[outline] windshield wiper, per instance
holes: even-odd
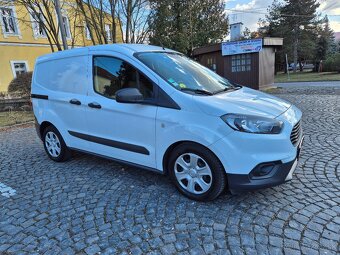
[[[227,87],[221,90],[219,90],[213,93],[214,95],[217,94],[228,91],[232,91],[237,90],[241,88],[241,86],[236,86],[238,87],[234,86],[236,87]]]
[[[212,95],[213,95],[213,93],[205,90],[199,89],[184,88],[180,88],[181,91],[188,91],[193,92],[197,94]]]

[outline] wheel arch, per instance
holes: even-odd
[[[162,162],[163,173],[166,175],[168,175],[168,171],[169,171],[167,166],[168,162],[170,156],[172,151],[177,147],[182,144],[186,143],[195,144],[203,147],[208,150],[215,155],[215,156],[220,162],[224,169],[224,166],[221,161],[215,153],[210,149],[206,146],[200,143],[194,141],[186,140],[183,140],[175,142],[168,147],[164,154]]]
[[[40,125],[39,132],[41,137],[43,137],[43,133],[45,129],[49,126],[52,126],[56,128],[51,122],[47,121],[43,121]]]

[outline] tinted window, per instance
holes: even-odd
[[[145,99],[151,98],[153,95],[153,86],[152,82],[139,72],[132,66],[126,62],[122,60],[116,58],[110,57],[94,57],[94,88],[96,92],[107,97],[115,98],[115,94],[119,89],[128,88],[138,88],[143,95]]]

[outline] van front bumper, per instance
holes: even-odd
[[[289,162],[284,163],[281,161],[268,162],[259,164],[248,174],[227,174],[228,180],[229,189],[232,194],[236,194],[253,190],[271,187],[279,185],[283,183],[292,179],[292,176],[297,166],[302,146],[303,140],[303,136],[297,148],[297,154],[295,159]]]

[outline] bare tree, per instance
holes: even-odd
[[[61,39],[59,35],[59,27],[55,12],[55,8],[54,1],[50,0],[16,0],[16,6],[22,9],[26,10],[27,15],[22,18],[17,19],[19,23],[32,27],[33,23],[39,24],[39,28],[43,31],[50,45],[51,51],[54,52],[56,47],[57,51],[62,51],[62,46]],[[74,46],[76,41],[77,29],[76,31],[77,21],[79,18],[79,13],[72,15],[74,22],[70,22],[70,30],[72,40],[71,45]],[[0,5],[10,6],[13,4],[13,0],[0,0]],[[70,9],[69,6],[64,6],[65,2],[61,8]]]
[[[72,25],[70,28],[71,38],[71,48],[74,48],[80,42],[77,40],[81,38],[82,41],[84,46],[85,46],[85,38],[84,34],[86,33],[85,30],[83,19],[83,17],[78,7],[77,9],[74,5],[68,7],[68,16]]]
[[[121,25],[119,24],[121,24],[119,20],[117,20],[116,10],[117,8],[118,0],[109,0],[109,6],[111,14],[112,22],[111,21],[112,27],[112,37],[113,43],[116,43],[117,41],[117,34],[116,30],[117,26],[117,21],[119,25],[119,28]]]
[[[111,42],[111,41],[115,43],[117,40],[116,32],[117,24],[120,25],[120,23],[117,19],[116,12],[118,0],[75,0],[76,4],[77,4],[76,9],[77,7],[83,16],[93,44],[106,44]]]
[[[120,33],[123,37],[122,40],[127,43],[140,43],[145,41],[149,32],[149,28],[148,28],[151,10],[150,9],[149,0],[75,0],[75,1],[85,20],[86,25],[91,37],[93,44],[106,44],[112,42],[114,43],[118,41],[118,36]],[[106,29],[108,25],[110,25],[110,30]]]
[[[117,15],[122,24],[125,28],[124,41],[127,43],[141,43],[145,41],[150,31],[149,28],[149,23],[151,15],[150,2],[149,0],[119,0],[118,6],[118,10]]]
[[[70,25],[71,47],[75,46],[80,35],[85,41],[84,34],[87,29],[93,45],[100,44],[115,43],[121,39],[127,43],[141,43],[145,42],[150,32],[149,27],[151,13],[150,0],[75,0],[72,2],[63,1],[62,9],[66,8],[69,15]],[[27,10],[29,15],[19,21],[32,27],[32,17],[44,30],[52,51],[58,50],[62,51],[62,43],[59,34],[59,29],[58,22],[56,18],[54,0],[16,0],[16,5]],[[6,4],[10,5],[14,2],[11,0],[0,0],[0,4]]]

